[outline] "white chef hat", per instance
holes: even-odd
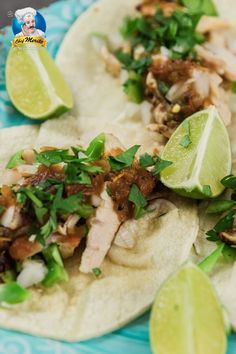
[[[15,12],[15,16],[19,22],[21,22],[25,23],[27,19],[34,18],[36,15],[36,10],[30,7],[25,7],[27,8],[20,9]]]

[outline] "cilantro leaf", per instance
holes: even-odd
[[[230,188],[234,190],[236,190],[236,178],[235,176],[231,174],[232,175],[228,175],[224,177],[221,181],[221,185],[222,183],[226,188]]]
[[[133,184],[130,191],[129,195],[128,200],[134,203],[135,207],[134,214],[135,219],[137,219],[143,216],[146,212],[146,210],[144,209],[147,205],[147,201],[136,184]]]
[[[158,86],[159,90],[164,97],[168,92],[170,88],[168,84],[167,86],[167,83],[163,81],[159,80],[158,81]]]
[[[210,203],[206,210],[206,213],[211,214],[223,212],[231,209],[235,206],[236,202],[232,200],[228,200],[218,199],[220,200],[215,200]]]
[[[189,11],[194,13],[198,12],[202,12],[206,15],[211,16],[217,16],[218,14],[217,10],[213,1],[211,0],[193,0],[195,1],[189,0],[181,0],[181,2]]]
[[[181,139],[179,144],[183,147],[185,148],[189,148],[187,147],[191,144],[191,140],[189,135],[186,135],[181,138],[183,139]]]
[[[63,162],[67,162],[73,159],[73,156],[70,155],[68,149],[54,149],[56,150],[51,150],[45,151],[38,153],[36,153],[36,161],[48,167],[54,164],[57,164]]]
[[[38,207],[35,205],[34,204],[34,209],[36,217],[40,224],[43,224],[44,220],[44,216],[46,215],[48,211],[47,208],[42,207]]]
[[[105,134],[103,133],[101,133],[91,141],[88,147],[85,152],[85,153],[89,159],[89,160],[94,161],[99,160],[103,154],[104,152],[105,138]]]
[[[63,214],[66,214],[77,213],[82,217],[86,218],[90,216],[93,212],[93,208],[91,205],[83,203],[83,196],[81,192],[70,196],[66,198],[62,198],[63,186],[60,186],[57,191],[52,207],[53,210],[58,211]]]
[[[124,91],[128,97],[130,101],[137,103],[141,103],[142,102],[144,98],[143,85],[141,81],[139,80],[131,79],[127,79],[123,85],[124,89]]]
[[[17,166],[17,165],[24,164],[25,162],[25,161],[22,157],[23,150],[20,150],[11,157],[6,166],[7,169],[11,169]]]
[[[205,196],[210,197],[212,196],[212,191],[210,185],[204,185],[202,189],[202,192]]]
[[[182,125],[186,132],[186,136],[185,134],[180,141],[180,143],[179,144],[185,148],[189,148],[187,147],[192,143],[190,135],[190,122],[186,119],[183,123]]]
[[[161,159],[160,157],[156,156],[156,161],[154,167],[152,171],[153,175],[155,176],[159,175],[160,172],[169,166],[173,164],[171,161]]]
[[[234,93],[236,93],[236,81],[233,81],[231,85],[231,91]]]
[[[91,179],[88,173],[84,171],[82,171],[78,177],[78,182],[79,184],[83,184],[90,185],[91,183]]]
[[[136,152],[137,152],[140,147],[140,145],[135,145],[133,146],[124,152],[116,156],[110,156],[108,160],[112,170],[120,170],[127,167],[131,166],[135,157]]]
[[[216,231],[216,233],[219,233],[232,228],[234,220],[234,216],[236,213],[236,209],[232,209],[234,210],[229,211],[226,216],[222,217],[217,223],[214,228],[214,231]]]
[[[102,273],[102,272],[100,268],[93,268],[92,271],[95,276],[95,277],[99,277]]]
[[[24,198],[20,196],[20,195],[25,194],[38,208],[42,208],[43,206],[43,204],[41,200],[37,197],[35,193],[33,192],[36,190],[30,187],[25,188],[23,187],[22,187],[22,189],[21,187],[17,193],[17,195],[20,194],[18,200],[24,201]]]
[[[146,153],[144,153],[144,154],[140,156],[139,161],[140,165],[144,167],[149,167],[154,165],[155,163],[154,159],[153,158],[150,154]]]
[[[225,245],[223,243],[219,243],[219,244],[215,250],[197,265],[204,271],[204,272],[209,273],[211,272],[221,256],[222,256],[222,252],[224,248]]]
[[[0,205],[0,214],[2,214],[4,212],[5,208],[3,205]]]

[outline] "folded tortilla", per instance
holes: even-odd
[[[187,259],[198,232],[198,218],[195,203],[170,194],[167,200],[162,200],[165,215],[151,219],[150,214],[137,221],[129,221],[127,225],[123,225],[102,266],[102,277],[97,279],[91,274],[83,274],[79,272],[81,254],[79,253],[65,262],[70,278],[68,282],[58,284],[49,289],[38,287],[31,288],[32,298],[24,303],[0,309],[0,326],[46,337],[75,341],[82,340],[101,335],[116,329],[140,315],[149,308],[153,301],[157,290],[164,280]],[[0,166],[3,167],[10,155],[18,149],[35,146],[55,145],[62,147],[80,143],[76,120],[69,117],[64,119],[49,121],[43,124],[40,129],[36,127],[19,127],[1,130],[0,134],[4,134],[4,139],[0,139]],[[124,234],[132,239],[132,248],[123,248]],[[4,141],[9,142],[7,149]]]
[[[100,0],[78,19],[67,34],[58,53],[57,62],[61,68],[73,92],[76,104],[75,113],[79,116],[78,123],[82,136],[86,138],[89,133],[98,132],[102,129],[117,135],[124,144],[138,143],[139,138],[147,150],[154,148],[154,144],[158,145],[160,138],[157,133],[147,131],[141,121],[141,117],[137,114],[131,115],[135,105],[129,102],[127,97],[123,92],[121,85],[120,78],[114,78],[107,72],[103,61],[93,48],[91,42],[91,33],[98,32],[116,35],[125,16],[135,14],[135,7],[141,0]],[[219,264],[212,277],[213,281],[224,305],[228,311],[231,322],[236,330],[236,264]],[[200,207],[201,222],[200,231],[193,254],[194,261],[198,262],[210,253],[216,244],[207,241],[205,234],[214,224],[212,218],[203,214]],[[232,0],[227,1],[221,0],[214,1],[222,18],[226,19],[235,25],[236,1]],[[235,95],[231,96],[230,107],[233,114],[232,123],[228,130],[231,141],[233,160],[236,160],[236,114]]]

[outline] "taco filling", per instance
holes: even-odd
[[[110,135],[100,134],[90,144],[86,150],[79,146],[68,149],[58,149],[46,146],[39,151],[29,149],[18,152],[10,159],[4,172],[0,198],[0,245],[1,249],[0,258],[0,265],[1,281],[9,284],[14,280],[21,286],[26,288],[39,283],[46,287],[50,287],[56,283],[68,280],[68,275],[64,265],[64,260],[73,256],[75,252],[82,252],[81,263],[78,268],[82,272],[86,273],[93,272],[95,276],[99,276],[102,272],[100,268],[120,226],[128,220],[137,219],[152,211],[149,205],[157,189],[158,173],[171,162],[162,160],[156,155],[152,156],[148,154],[141,155],[139,159],[134,157],[140,146],[136,145],[126,150],[114,136]]]
[[[231,114],[228,104],[228,95],[236,78],[236,61],[235,42],[232,36],[232,30],[229,23],[218,17],[213,5],[206,9],[191,8],[191,2],[183,1],[167,1],[147,0],[136,7],[138,15],[125,17],[120,28],[121,38],[113,35],[93,34],[93,42],[105,63],[107,72],[116,77],[120,77],[123,84],[124,91],[130,101],[141,105],[141,114],[144,122],[151,131],[155,131],[168,139],[180,123],[188,116],[212,104],[216,106],[225,124],[229,125],[231,121]],[[99,39],[100,46],[99,48],[95,38]]]

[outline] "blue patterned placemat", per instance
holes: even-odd
[[[124,328],[120,330],[102,337],[81,343],[68,343],[41,338],[6,330],[0,330],[0,354],[77,354],[75,353],[87,354],[151,354],[149,343],[149,333],[148,329],[149,313]],[[91,5],[96,0],[65,0],[56,2],[47,8],[40,10],[47,22],[47,31],[48,49],[54,58],[65,34],[77,17]],[[8,127],[16,125],[29,124],[35,123],[21,115],[12,105],[7,94],[5,84],[5,65],[8,52],[10,48],[13,35],[10,26],[0,30],[0,127]],[[227,354],[236,354],[236,335],[230,335],[228,343],[228,350]]]

